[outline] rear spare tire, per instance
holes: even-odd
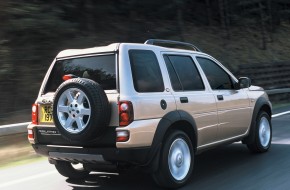
[[[109,102],[105,93],[101,86],[93,80],[81,78],[75,78],[66,81],[62,83],[56,91],[53,103],[53,114],[54,122],[56,127],[64,138],[70,141],[84,143],[89,142],[95,139],[101,135],[105,128],[108,124],[110,120],[110,111]]]

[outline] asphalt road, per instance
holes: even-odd
[[[194,172],[189,183],[181,189],[188,189],[216,190],[220,189],[225,190],[239,189],[243,190],[247,189],[260,190],[279,190],[290,189],[290,114],[280,116],[272,119],[273,127],[273,133],[272,146],[269,152],[257,155],[249,152],[245,145],[237,143],[205,152],[196,157]],[[27,190],[66,190],[119,189],[158,189],[149,175],[135,172],[131,174],[125,174],[121,175],[115,174],[93,173],[86,180],[80,181],[72,181],[65,178],[58,174],[54,168],[54,166],[49,164],[46,160],[24,165],[12,167],[0,170],[0,190]]]

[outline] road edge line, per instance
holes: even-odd
[[[0,184],[0,188],[6,187],[9,186],[18,184],[24,182],[29,181],[42,177],[53,174],[57,173],[56,169],[55,171],[51,171],[44,173],[38,174],[31,176],[25,177],[27,178],[18,179],[11,181],[5,182],[7,183]]]
[[[283,115],[290,114],[290,111],[285,111],[287,112],[283,112],[276,114],[272,115],[272,118],[278,117]]]

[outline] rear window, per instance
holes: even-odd
[[[197,68],[196,68],[195,64],[190,56],[176,55],[164,55],[166,65],[168,69],[169,74],[173,89],[176,91],[195,91],[204,90],[205,88],[202,80]]]
[[[101,85],[104,90],[112,90],[116,89],[116,79],[115,58],[115,54],[111,54],[109,55],[102,55],[89,57],[75,58],[62,60],[58,60],[55,64],[50,75],[45,89],[45,93],[50,92],[55,92],[60,85],[63,81],[62,77],[67,74],[72,74],[78,77],[91,79],[97,82]]]
[[[163,80],[161,72],[157,58],[154,52],[149,50],[129,50],[129,55],[132,72],[133,77],[134,87],[137,92],[162,92],[164,91],[164,87]]]

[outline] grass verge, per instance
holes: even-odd
[[[23,134],[18,134],[3,136],[0,137],[0,169],[6,167],[24,164],[25,163],[27,163],[38,160],[45,159],[45,158],[36,154],[27,139],[27,134],[25,133],[21,133]]]

